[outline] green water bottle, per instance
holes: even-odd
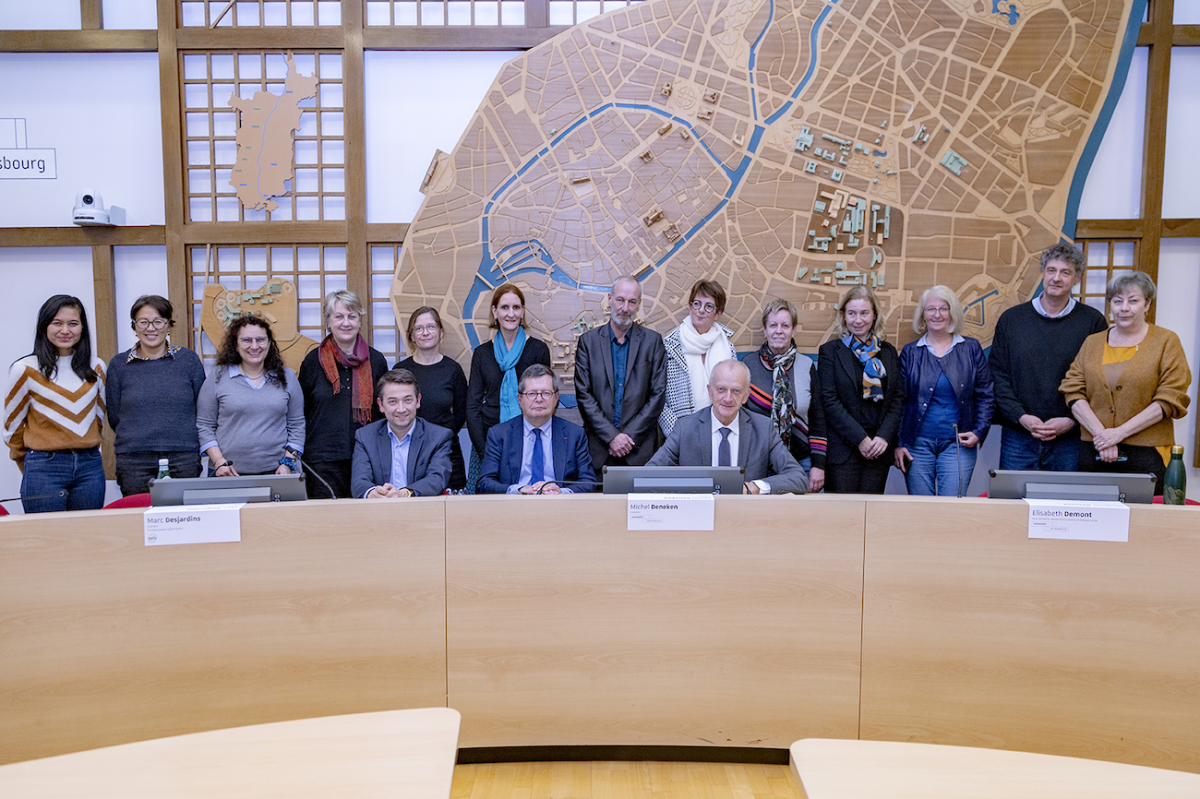
[[[1164,481],[1164,492],[1163,503],[1170,505],[1184,505],[1186,493],[1186,469],[1182,459],[1184,449],[1183,445],[1172,445],[1170,460],[1167,466]]]
[[[158,471],[157,480],[167,480],[171,479],[169,471],[169,460],[166,458],[161,458],[158,462]]]

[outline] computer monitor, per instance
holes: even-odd
[[[744,485],[744,469],[737,467],[635,466],[604,466],[603,471],[603,494],[653,493],[672,494],[742,494]]]
[[[217,504],[228,503],[296,501],[307,499],[305,477],[302,473],[285,475],[273,475],[156,479],[149,481],[152,506]]]
[[[1116,501],[1137,504],[1149,504],[1154,500],[1155,478],[1154,474],[1085,472],[1061,472],[1026,470],[990,470],[989,497],[1008,499],[1044,499],[1061,500]]]

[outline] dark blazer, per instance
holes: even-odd
[[[523,448],[523,415],[494,426],[489,431],[476,493],[507,494],[510,486],[518,484],[522,464]],[[588,451],[586,435],[580,426],[556,417],[552,420],[552,447],[555,478],[564,482],[586,481],[585,485],[564,486],[577,493],[596,490],[596,479]]]
[[[609,459],[608,445],[620,431],[634,439],[635,447],[623,461],[629,465],[642,465],[653,455],[658,416],[663,408],[666,387],[665,350],[661,335],[638,324],[633,325],[627,335],[628,347],[620,430],[613,426],[615,391],[614,368],[611,347],[613,336],[611,325],[607,323],[583,334],[578,341],[575,358],[575,386],[578,408],[587,433],[593,468],[600,469]]]
[[[773,431],[769,418],[751,413],[744,408],[739,411],[738,463],[745,471],[745,481],[764,480],[769,482],[772,494],[806,493],[810,481],[802,468],[783,444],[781,438]],[[680,418],[665,443],[648,462],[648,466],[712,466],[713,415],[711,407]]]
[[[467,396],[467,426],[469,437],[476,452],[482,454],[486,448],[488,430],[500,422],[500,392],[503,376],[495,357],[491,340],[474,348],[472,357]],[[525,369],[536,363],[551,368],[549,347],[539,339],[528,337],[515,369],[518,380]]]
[[[442,495],[447,486],[451,469],[450,456],[451,431],[417,418],[414,423],[409,449],[407,468],[407,486],[420,496]],[[381,420],[362,427],[356,432],[351,474],[352,497],[361,498],[373,487],[391,482],[391,444],[386,420]]]
[[[864,438],[878,436],[888,441],[890,451],[896,444],[903,411],[904,385],[898,354],[890,342],[883,342],[878,356],[886,372],[883,383],[884,398],[878,407],[868,407],[875,404],[863,400],[862,393],[863,366],[856,356],[839,338],[828,341],[819,348],[818,375],[827,433],[827,463],[840,464],[860,455],[857,447]],[[890,463],[891,457],[886,451],[880,458],[880,462]]]

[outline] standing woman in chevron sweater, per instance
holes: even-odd
[[[99,447],[104,416],[104,369],[102,361],[92,355],[90,333],[85,310],[80,300],[70,295],[54,295],[39,310],[33,353],[12,363],[5,403],[4,436],[12,457],[22,470],[21,494],[24,510],[29,513],[102,508],[105,492],[105,479]]]

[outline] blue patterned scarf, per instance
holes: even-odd
[[[511,350],[505,345],[502,333],[498,330],[493,339],[493,352],[503,376],[500,393],[500,422],[507,421],[521,414],[517,396],[519,379],[514,370],[521,356],[527,340],[525,328],[519,328]]]
[[[842,342],[847,345],[863,365],[863,399],[875,402],[883,401],[882,380],[887,374],[884,366],[878,357],[881,347],[878,337],[873,333],[865,342],[860,340],[848,334],[842,338]]]

